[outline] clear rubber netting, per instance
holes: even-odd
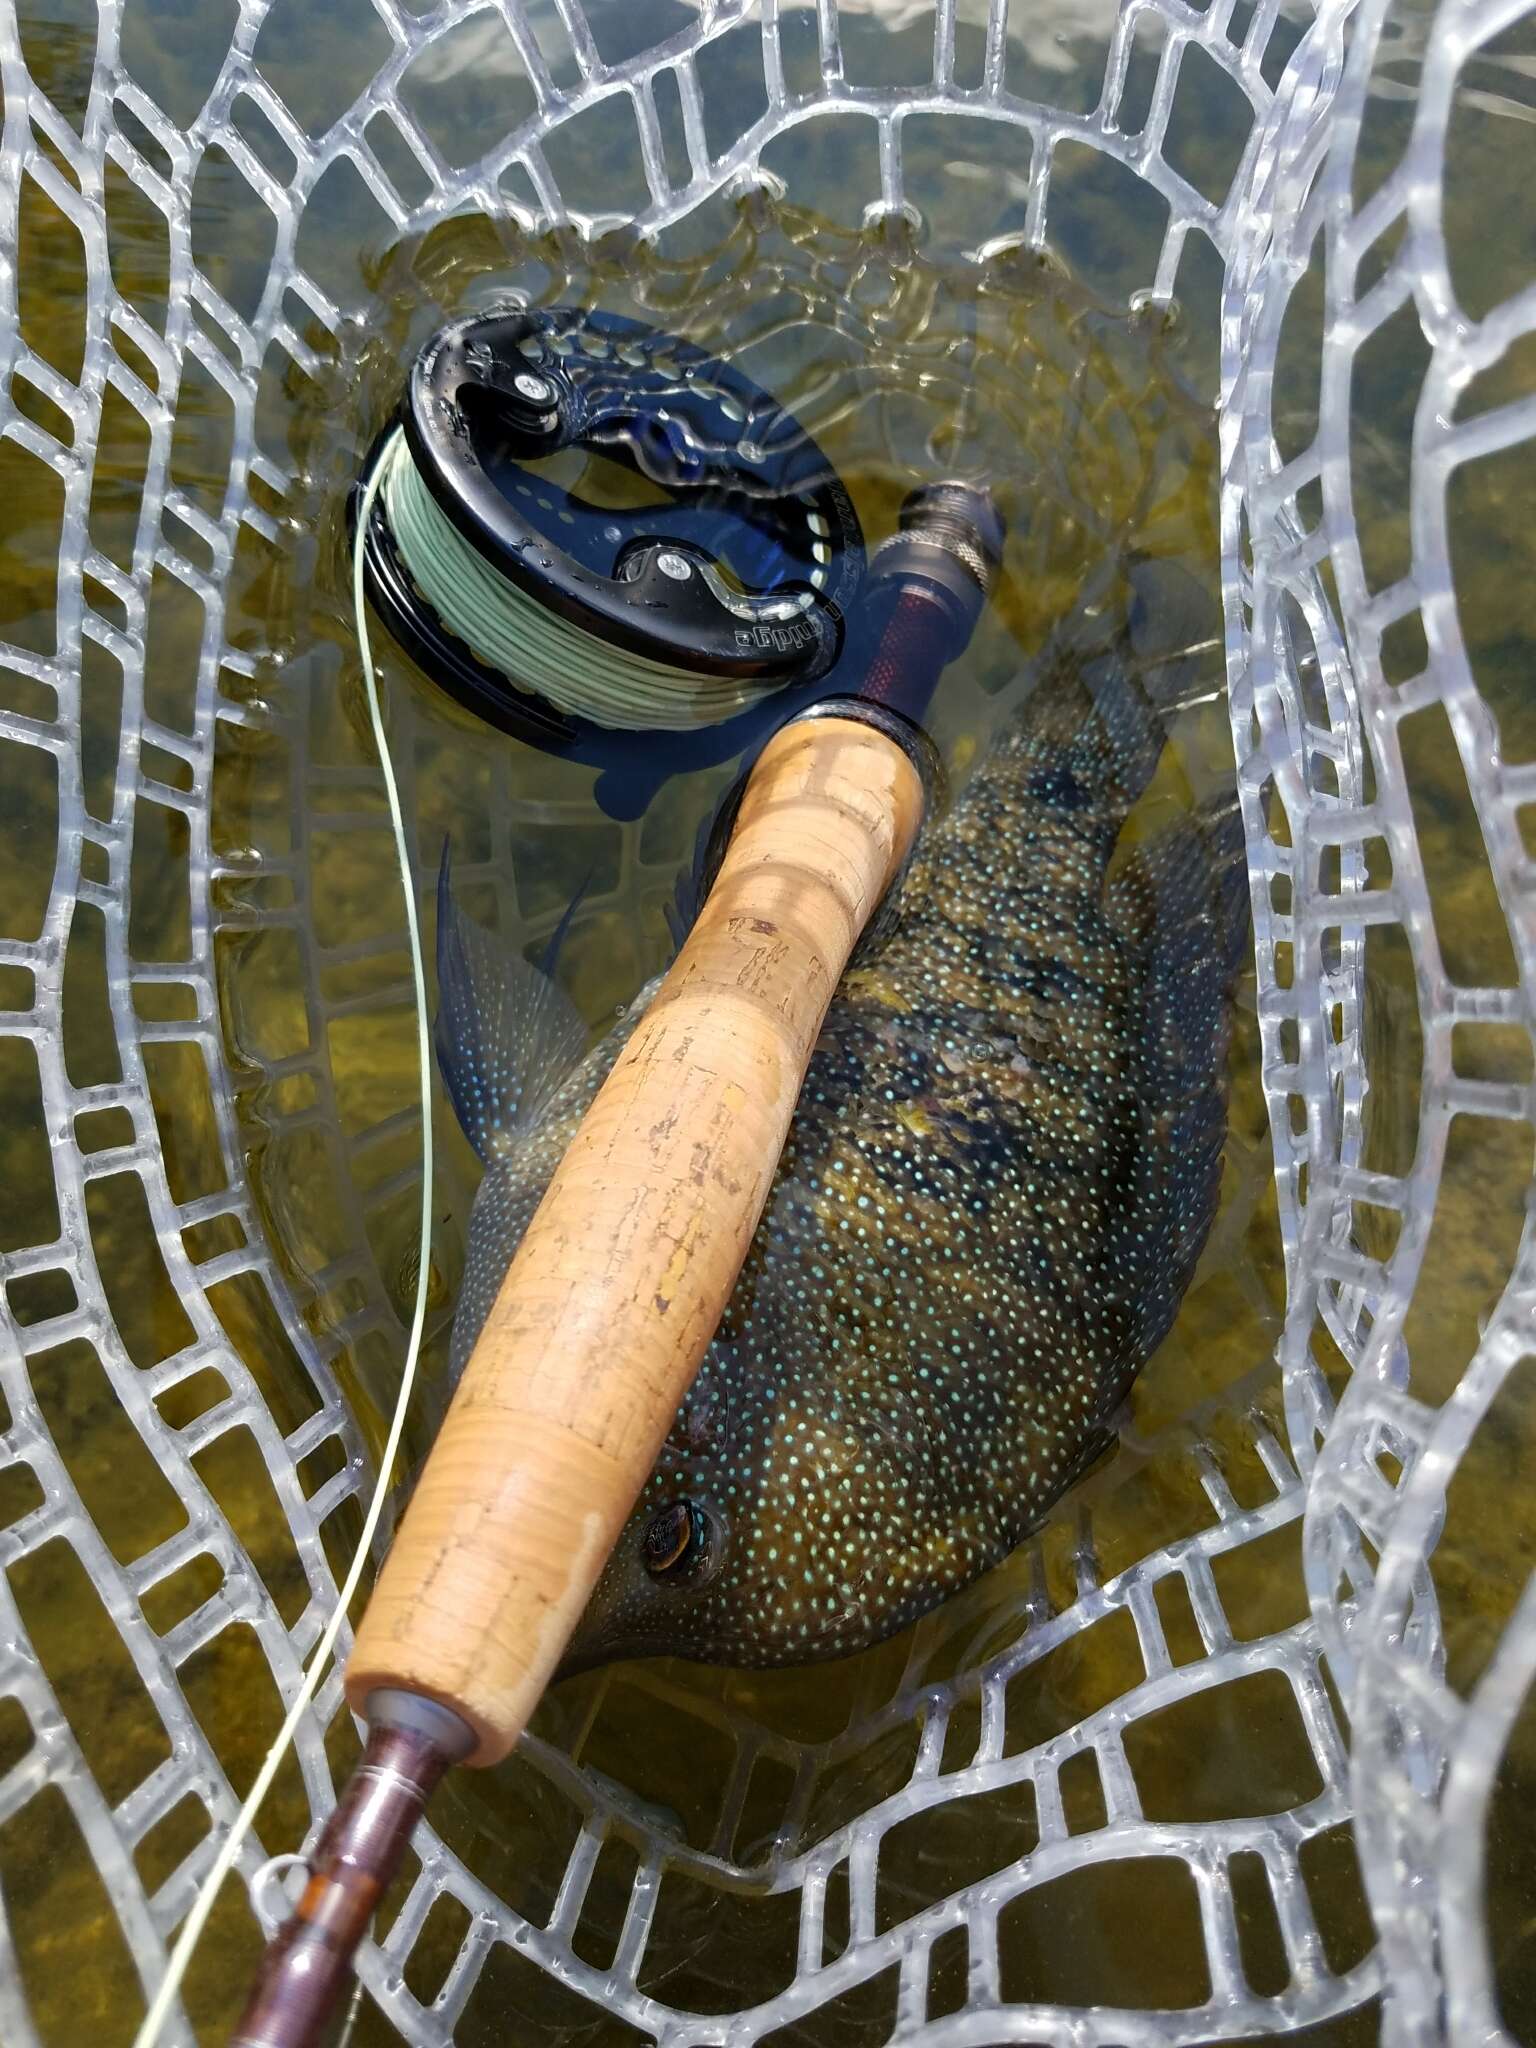
[[[946,118],[962,157],[1009,157],[1025,244],[1050,245],[1070,152],[1091,150],[1122,179],[1142,292],[1181,297],[1219,371],[1227,674],[1254,889],[1262,1049],[1288,1291],[1274,1427],[1258,1399],[1234,1421],[1246,1481],[1202,1425],[1179,1448],[1202,1508],[1189,1535],[1106,1568],[1081,1517],[1062,1572],[1036,1544],[1011,1567],[1017,1607],[1002,1634],[940,1621],[835,1730],[784,1730],[731,1698],[636,1681],[631,1772],[541,1738],[524,1743],[516,1796],[563,1849],[558,1882],[529,1897],[512,1831],[499,1886],[460,1858],[463,1813],[445,1804],[362,1966],[379,2038],[715,2041],[1221,2040],[1379,2009],[1390,2039],[1497,2031],[1485,1857],[1509,1849],[1536,1629],[1519,1496],[1529,1134],[1527,767],[1508,660],[1530,584],[1512,552],[1457,546],[1457,489],[1469,465],[1497,465],[1504,531],[1532,525],[1520,445],[1536,426],[1515,365],[1536,315],[1518,206],[1488,205],[1488,163],[1531,100],[1520,7],[1457,0],[1429,9],[1131,4],[1086,23],[994,1],[671,6],[651,47],[621,4],[364,5],[310,67],[273,63],[286,10],[246,0],[204,74],[173,9],[75,5],[0,16],[4,112],[0,447],[12,503],[47,507],[47,579],[8,572],[0,741],[21,772],[0,953],[0,1083],[6,1099],[0,1371],[0,2035],[10,2047],[130,2030],[329,1611],[377,1441],[368,1407],[400,1351],[398,1218],[420,1149],[409,1085],[359,1097],[336,1085],[335,1048],[401,1008],[397,934],[350,947],[325,848],[380,826],[375,787],[262,689],[294,622],[232,611],[232,583],[260,599],[267,549],[297,550],[290,450],[265,424],[360,309],[309,267],[305,214],[345,193],[358,240],[387,241],[460,209],[573,228],[661,227],[754,178],[787,132],[840,124],[868,144],[859,206],[900,218],[910,123]],[[356,1744],[332,1673],[240,1868],[246,1879],[326,1808]],[[271,1248],[240,1098],[258,1085],[272,1145],[309,1156],[314,1315]],[[1167,1811],[1143,1766],[1161,1742],[1196,1755],[1218,1729],[1254,1743],[1255,1783]],[[706,2001],[649,1961],[740,1914],[744,1947],[782,1960],[771,1990],[715,1982]],[[697,1811],[682,1819],[644,1797],[644,1712],[679,1719],[698,1754]],[[494,782],[477,799],[483,873],[532,893],[514,831],[560,811]],[[469,66],[505,80],[505,122],[469,163],[430,98]],[[1185,137],[1213,89],[1249,110],[1229,183],[1208,191],[1186,174]],[[872,16],[922,42],[921,75],[863,77],[844,55]],[[593,122],[633,139],[630,184],[575,197]],[[264,979],[294,997],[232,1064],[222,1010]],[[228,1898],[208,1935],[215,1977],[249,1965],[255,1927]],[[241,804],[258,785],[291,820],[289,843],[241,843]],[[40,312],[33,272],[73,264],[79,321]],[[717,87],[723,49],[760,80],[750,127]],[[1283,1719],[1304,1759],[1278,1785],[1256,1761]],[[211,178],[239,220],[212,244],[196,223]],[[612,891],[670,865],[630,834]],[[1363,434],[1361,393],[1378,376],[1409,396]],[[1355,1854],[1376,1922],[1336,1910]],[[189,1999],[228,2022],[231,1993],[194,1969]],[[1484,1299],[1463,1313],[1456,1266],[1476,1268]]]

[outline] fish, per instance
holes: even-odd
[[[1113,564],[1045,644],[1009,714],[956,799],[928,824],[874,942],[857,950],[830,1004],[758,1229],[724,1315],[555,1676],[650,1654],[755,1668],[847,1656],[900,1630],[1003,1559],[1110,1446],[1129,1388],[1170,1327],[1216,1214],[1226,1124],[1226,1060],[1232,991],[1248,945],[1248,871],[1231,790],[1129,847],[1125,829],[1213,635],[1212,600],[1179,565],[1143,559]],[[554,1168],[657,983],[595,1047],[557,976],[562,927],[537,963],[515,955],[457,911],[446,854],[439,884],[439,1063],[461,1124],[483,1160],[448,1368],[455,1383]]]

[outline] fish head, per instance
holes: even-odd
[[[732,1548],[733,1523],[721,1487],[710,1487],[693,1478],[689,1492],[658,1484],[654,1476],[641,1502],[627,1519],[556,1673],[557,1680],[610,1662],[651,1655],[688,1654],[707,1659],[729,1621],[729,1594],[722,1595],[719,1582]]]
[[[741,1420],[734,1442],[710,1448],[680,1443],[676,1428],[611,1553],[557,1673],[558,1679],[626,1658],[667,1655],[703,1662],[760,1667],[805,1662],[851,1653],[896,1627],[922,1573],[902,1534],[911,1481],[910,1456],[897,1456],[888,1432],[855,1428],[814,1392],[802,1400],[771,1400]]]

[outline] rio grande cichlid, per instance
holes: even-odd
[[[829,1008],[763,1217],[726,1313],[578,1629],[560,1675],[618,1658],[660,1653],[737,1666],[793,1664],[855,1652],[909,1623],[1005,1556],[1106,1446],[1130,1383],[1170,1326],[1215,1214],[1224,1134],[1228,996],[1247,938],[1247,880],[1235,810],[1185,817],[1133,850],[1116,846],[1165,744],[1164,712],[1190,680],[1193,581],[1167,566],[1142,561],[1061,629],[1035,665],[1034,685],[951,809],[928,827],[881,937],[856,955]],[[445,862],[439,900],[439,1058],[461,1122],[485,1163],[451,1347],[455,1383],[551,1173],[649,995],[586,1057],[587,1029],[552,977],[559,933],[538,969],[511,955],[454,908]]]

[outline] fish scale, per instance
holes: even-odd
[[[877,951],[854,962],[831,1004],[758,1230],[714,1341],[599,1583],[562,1670],[653,1652],[746,1666],[792,1663],[854,1652],[913,1620],[1006,1554],[1105,1447],[1126,1389],[1170,1325],[1215,1215],[1224,1124],[1227,1001],[1247,933],[1241,842],[1228,821],[1184,819],[1116,862],[1123,825],[1156,765],[1193,638],[1189,578],[1142,562],[1113,586],[1118,601],[1080,609],[1038,661],[1034,685],[949,812],[928,829]],[[503,955],[497,988],[479,984],[497,950],[454,909],[445,871],[440,898],[440,1053],[461,1118],[488,1165],[474,1211],[450,1368],[456,1379],[555,1165],[651,993],[571,1072],[572,1016],[549,973]],[[479,1043],[488,1024],[515,1040],[516,1054]]]

